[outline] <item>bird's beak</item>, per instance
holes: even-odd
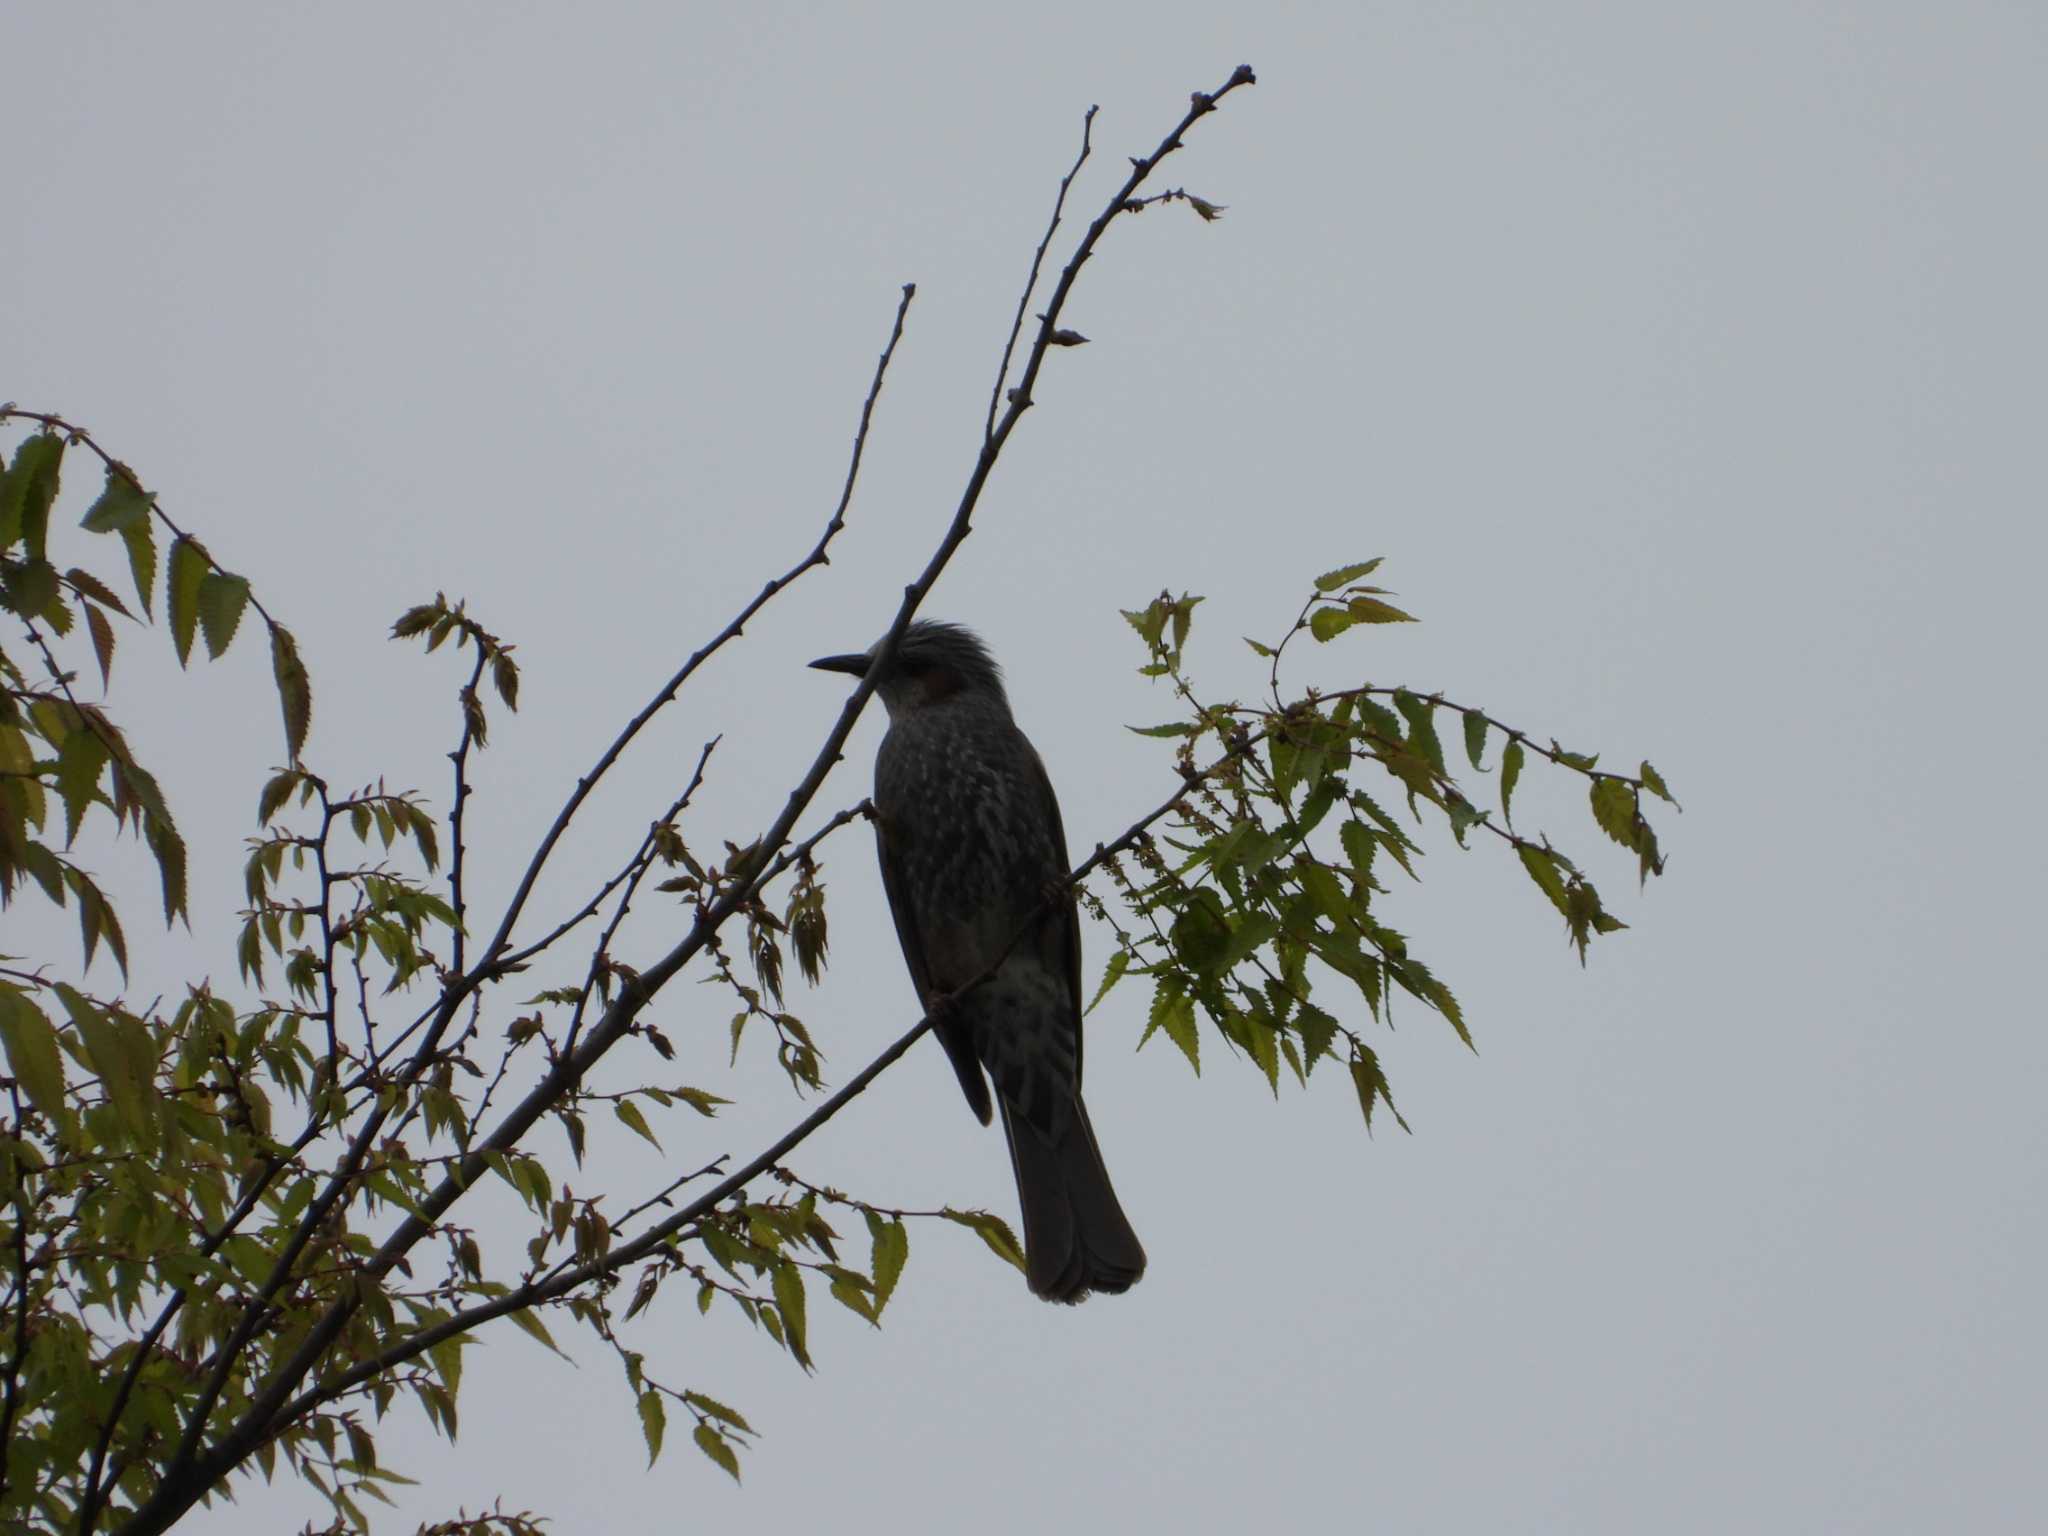
[[[870,664],[870,657],[865,653],[852,653],[823,657],[809,663],[810,668],[845,673],[858,677],[864,676]]]

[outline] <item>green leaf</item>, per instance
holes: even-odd
[[[1501,765],[1501,802],[1504,820],[1512,828],[1511,798],[1523,767],[1525,758],[1524,750],[1519,739],[1511,739],[1503,754]]]
[[[233,639],[249,599],[249,584],[244,577],[209,571],[201,583],[197,598],[199,615],[210,657],[216,659],[224,653]]]
[[[84,1047],[88,1059],[134,1144],[144,1151],[154,1151],[157,1140],[155,1073],[158,1061],[145,1025],[119,1015],[117,1010],[104,1010],[69,986],[59,983],[55,988]]]
[[[1107,993],[1126,972],[1130,959],[1129,952],[1120,948],[1111,955],[1094,996],[1083,1013],[1084,1017],[1091,1013]]]
[[[686,1390],[683,1394],[684,1401],[699,1412],[721,1421],[747,1434],[756,1433],[748,1421],[736,1410],[698,1391]]]
[[[128,555],[132,577],[144,615],[153,616],[153,601],[157,567],[157,553],[153,525],[145,521],[120,530]]]
[[[1638,848],[1637,828],[1638,824],[1636,791],[1620,779],[1596,778],[1590,789],[1591,808],[1596,821],[1612,840],[1631,851]]]
[[[1409,746],[1423,757],[1439,776],[1446,776],[1448,771],[1445,757],[1433,723],[1435,700],[1422,698],[1400,689],[1395,695],[1395,704],[1409,725]]]
[[[1347,819],[1340,829],[1340,841],[1355,877],[1365,891],[1372,888],[1371,870],[1379,840],[1364,824],[1354,819]]]
[[[8,607],[26,619],[49,615],[60,600],[60,589],[56,569],[47,559],[33,557],[8,569],[3,590]]]
[[[1351,619],[1357,623],[1376,624],[1403,622],[1418,622],[1413,616],[1391,605],[1369,596],[1358,595],[1350,598],[1347,605]]]
[[[1573,914],[1567,897],[1564,880],[1558,867],[1555,855],[1549,850],[1525,843],[1517,849],[1524,867],[1556,908],[1569,920]]]
[[[1304,1075],[1312,1071],[1317,1061],[1329,1053],[1337,1031],[1335,1018],[1319,1008],[1304,1003],[1293,1022],[1293,1030],[1301,1038],[1304,1055]]]
[[[708,1423],[700,1421],[693,1430],[693,1440],[704,1454],[728,1473],[736,1483],[741,1481],[738,1460],[730,1444]]]
[[[1025,1269],[1025,1259],[1021,1245],[1008,1225],[999,1218],[985,1211],[967,1211],[946,1207],[940,1213],[942,1217],[976,1232],[993,1253],[1021,1271]]]
[[[1126,726],[1130,731],[1141,736],[1155,738],[1168,738],[1189,736],[1195,734],[1200,728],[1198,724],[1189,722],[1170,722],[1160,725],[1142,728]]]
[[[1216,891],[1205,887],[1194,892],[1171,928],[1170,939],[1176,955],[1193,972],[1209,974],[1221,968],[1221,959],[1229,940],[1230,932],[1221,897]]]
[[[1464,738],[1468,758],[1473,768],[1478,771],[1485,771],[1482,760],[1488,725],[1487,719],[1479,710],[1469,710],[1464,713]]]
[[[550,1333],[532,1308],[528,1307],[515,1310],[507,1315],[514,1324],[551,1351],[567,1359],[553,1340]]]
[[[124,617],[132,619],[132,615],[116,593],[91,573],[79,567],[73,567],[64,573],[65,582],[75,589],[81,596],[113,609]]]
[[[211,566],[195,542],[187,536],[180,536],[173,544],[169,555],[167,585],[167,615],[177,656],[182,666],[187,663],[198,627],[200,590]]]
[[[34,1107],[60,1125],[68,1122],[69,1110],[65,1094],[64,1070],[55,1028],[41,1010],[15,987],[0,985],[0,1041],[4,1043],[10,1070]]]
[[[80,525],[86,531],[97,533],[120,532],[147,523],[156,497],[144,492],[129,475],[117,466],[108,465],[104,489],[88,510]]]
[[[86,604],[85,609],[88,627],[99,667],[102,673],[103,688],[110,686],[110,670],[116,643],[111,625],[102,609],[91,604]]]
[[[1663,779],[1647,760],[1641,764],[1639,775],[1645,786],[1660,798],[1676,807],[1678,803],[1666,786]]]
[[[1199,1077],[1199,1048],[1192,1001],[1186,994],[1184,983],[1178,975],[1161,976],[1156,988],[1147,1024],[1138,1044],[1141,1048],[1155,1031],[1164,1030],[1187,1057]]]
[[[629,1128],[659,1150],[663,1150],[660,1143],[651,1130],[638,1106],[629,1100],[622,1099],[615,1104],[614,1111],[617,1118]]]
[[[793,1357],[808,1371],[811,1367],[806,1345],[806,1301],[801,1270],[795,1264],[786,1261],[776,1264],[772,1278],[773,1294],[786,1331],[787,1344]]]
[[[67,846],[74,841],[85,811],[98,797],[98,784],[109,755],[105,744],[93,730],[75,730],[65,738],[59,753],[55,778],[56,787],[66,806]]]
[[[1329,606],[1320,608],[1310,615],[1309,627],[1314,638],[1319,642],[1326,643],[1351,627],[1357,621],[1347,607]]]
[[[25,439],[18,447],[14,461],[0,477],[0,550],[20,541],[28,559],[42,559],[46,553],[48,516],[59,489],[61,461],[66,441],[56,433],[44,431]]]
[[[1247,1017],[1243,1026],[1250,1055],[1257,1066],[1267,1078],[1270,1090],[1277,1099],[1279,1058],[1277,1030],[1260,1019]]]
[[[1376,1102],[1383,1102],[1403,1130],[1408,1131],[1409,1127],[1394,1105],[1387,1080],[1376,1055],[1369,1047],[1359,1046],[1359,1054],[1350,1061],[1350,1071],[1369,1133]]]
[[[666,1428],[665,1408],[659,1393],[651,1389],[640,1392],[638,1400],[638,1414],[649,1455],[649,1465],[652,1466],[659,1457]]]
[[[907,1263],[909,1248],[907,1231],[900,1219],[885,1219],[875,1212],[867,1212],[867,1218],[872,1240],[871,1273],[874,1287],[875,1309],[878,1315],[891,1296]]]
[[[279,696],[287,743],[292,758],[296,761],[301,754],[309,727],[312,704],[310,680],[290,633],[281,626],[273,623],[270,628],[273,656],[273,672]]]
[[[1384,557],[1377,557],[1370,560],[1338,568],[1325,573],[1316,579],[1315,588],[1318,593],[1327,593],[1335,591],[1370,574],[1381,564]]]

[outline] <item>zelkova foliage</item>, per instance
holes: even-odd
[[[635,1343],[634,1319],[658,1313],[664,1338],[696,1313],[735,1313],[806,1369],[822,1299],[878,1325],[900,1281],[917,1222],[965,1227],[1012,1266],[1022,1258],[1007,1224],[980,1209],[902,1210],[805,1179],[785,1159],[929,1028],[924,1019],[751,1156],[720,1145],[715,1115],[772,1060],[799,1096],[825,1088],[822,1035],[791,1008],[787,957],[807,983],[828,963],[827,904],[816,849],[869,808],[849,805],[797,831],[872,690],[862,680],[769,826],[742,833],[700,826],[691,800],[719,761],[717,740],[605,881],[569,912],[530,912],[537,882],[586,799],[654,716],[783,589],[824,560],[849,507],[869,426],[915,290],[906,287],[863,408],[844,489],[815,546],[686,658],[579,778],[509,892],[471,890],[466,851],[483,838],[472,799],[492,733],[521,702],[515,649],[445,596],[405,611],[394,638],[460,660],[447,799],[333,782],[308,744],[313,694],[296,642],[249,580],[227,569],[88,433],[53,415],[0,408],[23,434],[0,447],[0,907],[35,901],[76,913],[78,952],[0,957],[0,1525],[77,1532],[162,1532],[254,1470],[300,1477],[331,1501],[337,1528],[357,1527],[403,1475],[380,1460],[379,1432],[394,1412],[456,1435],[465,1352],[501,1317],[550,1347],[564,1319],[590,1329],[616,1359],[652,1459],[676,1429],[735,1478],[754,1430],[725,1384],[691,1381]],[[1651,768],[1621,776],[1436,695],[1367,684],[1283,701],[1280,665],[1298,635],[1329,643],[1353,625],[1401,621],[1363,564],[1329,573],[1269,656],[1271,696],[1253,705],[1202,703],[1181,662],[1196,599],[1164,597],[1129,616],[1186,715],[1145,732],[1175,742],[1167,798],[1095,851],[1047,901],[1078,899],[1119,935],[1101,990],[1130,974],[1152,978],[1150,1022],[1199,1065],[1198,1016],[1277,1084],[1282,1061],[1303,1081],[1323,1058],[1345,1058],[1367,1118],[1393,1102],[1367,1032],[1403,992],[1465,1029],[1453,994],[1377,913],[1390,869],[1414,875],[1419,848],[1395,808],[1508,844],[1562,916],[1578,949],[1619,926],[1575,861],[1509,821],[1514,784],[1531,757],[1587,779],[1595,821],[1650,873],[1661,866],[1645,797],[1669,796]],[[186,923],[187,834],[116,717],[117,638],[160,620],[181,664],[257,638],[269,648],[284,756],[261,782],[229,985],[188,980],[227,971],[201,938],[174,986],[129,979],[128,929],[140,872],[168,924]],[[1253,76],[1240,68],[1133,167],[1074,245],[1031,326],[1025,317],[1092,133],[1061,186],[1005,347],[973,471],[924,571],[909,585],[889,634],[900,635],[966,535],[981,492],[1054,351],[1083,344],[1059,319],[1077,277],[1115,219],[1170,202],[1216,218],[1206,199],[1140,190],[1188,131]],[[670,1030],[716,1031],[732,1077],[714,1089],[677,1079]],[[1498,737],[1499,814],[1462,791],[1441,736],[1458,732],[1474,766]],[[598,1160],[637,1140],[661,1150],[667,1175],[641,1189],[599,1175]],[[58,514],[65,463],[88,455],[98,483],[89,505]],[[667,947],[621,955],[633,910],[657,910]],[[532,1531],[535,1517],[493,1509],[434,1531]],[[220,860],[240,829],[205,828],[194,857]]]
[[[1511,802],[1530,756],[1585,779],[1597,828],[1636,856],[1640,880],[1662,871],[1662,857],[1642,797],[1672,800],[1661,778],[1646,761],[1634,777],[1600,770],[1596,758],[1538,742],[1478,709],[1398,685],[1368,684],[1286,699],[1280,678],[1288,646],[1304,633],[1328,644],[1356,626],[1414,621],[1366,579],[1382,562],[1373,559],[1323,573],[1289,629],[1275,642],[1245,641],[1268,664],[1267,697],[1253,705],[1202,702],[1183,666],[1197,597],[1165,594],[1124,616],[1148,648],[1142,675],[1169,680],[1188,717],[1135,731],[1177,741],[1174,766],[1186,785],[1160,833],[1143,832],[1106,863],[1118,900],[1108,904],[1084,889],[1080,899],[1118,938],[1090,1008],[1126,975],[1150,976],[1154,987],[1142,1043],[1162,1031],[1200,1072],[1197,1012],[1278,1091],[1282,1061],[1301,1084],[1325,1057],[1344,1056],[1368,1127],[1381,1104],[1404,1127],[1376,1050],[1336,1009],[1313,1001],[1318,976],[1357,991],[1366,1020],[1391,1022],[1399,994],[1441,1015],[1469,1048],[1473,1042],[1455,994],[1374,909],[1392,869],[1415,881],[1423,849],[1389,805],[1404,806],[1413,821],[1440,816],[1461,848],[1476,830],[1508,845],[1562,918],[1582,963],[1592,938],[1622,929],[1580,867],[1547,840],[1514,831]],[[1458,733],[1471,768],[1480,771],[1492,736],[1500,736],[1498,815],[1467,797],[1443,745],[1439,724]]]

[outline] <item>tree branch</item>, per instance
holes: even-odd
[[[756,846],[755,873],[740,871],[725,893],[702,910],[683,940],[625,984],[575,1051],[564,1052],[478,1149],[465,1156],[359,1269],[357,1290],[334,1302],[208,1453],[195,1455],[191,1431],[156,1489],[123,1526],[124,1536],[156,1536],[324,1391],[292,1396],[331,1347],[359,1306],[360,1286],[380,1282],[488,1167],[487,1153],[508,1151],[629,1030],[638,1014],[757,890],[799,818],[842,755],[846,739],[916,610],[971,529],[971,517],[1000,452],[1031,402],[1031,391],[1079,270],[1140,184],[1224,94],[1254,81],[1250,68],[1239,66],[1219,92],[1195,94],[1187,114],[1147,159],[1135,161],[1129,178],[1084,235],[1057,283],[1008,406],[986,437],[947,531],[919,577],[907,587],[894,622],[877,652],[881,664],[858,682],[812,763]],[[908,286],[866,406],[841,504],[814,550],[787,575],[771,582],[723,632],[691,658],[664,689],[628,724],[571,796],[539,847],[481,961],[448,989],[405,1077],[424,1064],[463,997],[489,978],[541,869],[590,789],[702,662],[729,640],[788,582],[825,558],[826,547],[843,522],[876,393],[915,288]],[[912,1044],[930,1023],[925,1019],[754,1164],[648,1234],[674,1232],[804,1139]],[[327,1189],[312,1203],[285,1255],[245,1314],[240,1337],[284,1279],[310,1231],[348,1183],[384,1115],[373,1111]],[[1127,842],[1121,838],[1082,866],[1084,871]],[[1179,794],[1138,829],[1177,804]]]

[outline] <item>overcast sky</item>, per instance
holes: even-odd
[[[1086,215],[1186,107],[1243,61],[1260,80],[1200,125],[1162,179],[1229,207],[1213,226],[1174,206],[1116,226],[1067,312],[1093,344],[1057,356],[929,613],[973,622],[995,647],[1081,847],[1120,831],[1170,784],[1165,746],[1125,732],[1169,713],[1118,613],[1166,586],[1205,594],[1189,662],[1212,695],[1254,690],[1246,635],[1279,633],[1315,572],[1374,554],[1422,625],[1344,637],[1299,677],[1437,688],[1576,749],[1656,762],[1687,807],[1664,826],[1671,873],[1643,895],[1567,786],[1528,802],[1631,924],[1580,970],[1541,895],[1494,850],[1437,849],[1388,912],[1463,997],[1479,1055],[1421,1013],[1380,1044],[1413,1135],[1365,1132],[1340,1073],[1274,1098],[1215,1042],[1199,1083],[1162,1041],[1134,1055],[1146,997],[1128,985],[1090,1020],[1089,1105],[1152,1269],[1129,1296],[1047,1308],[964,1231],[922,1227],[884,1331],[814,1306],[815,1378],[677,1287],[630,1331],[655,1373],[739,1405],[765,1434],[738,1490],[677,1434],[652,1471],[615,1364],[580,1344],[572,1367],[503,1326],[469,1362],[456,1448],[400,1412],[380,1436],[385,1461],[420,1478],[390,1530],[501,1499],[577,1531],[691,1526],[1218,1530],[1285,1525],[1423,1532],[2022,1531],[2044,1507],[2048,1031],[2036,979],[2044,838],[2027,790],[2048,746],[2039,690],[2048,14],[2038,4],[1773,4],[1218,6],[843,7],[16,7],[8,18],[0,395],[87,423],[296,628],[319,693],[309,759],[340,784],[382,775],[445,800],[454,664],[385,643],[399,610],[444,588],[521,648],[524,712],[493,732],[474,809],[479,888],[501,892],[576,775],[676,664],[813,541],[836,495],[858,406],[903,281],[920,285],[847,530],[832,553],[657,723],[565,850],[556,906],[617,864],[721,731],[692,840],[745,839],[766,822],[840,706],[845,682],[800,665],[879,634],[958,498],[1021,279],[1092,102],[1098,153],[1074,193]],[[277,735],[257,646],[174,687],[153,643],[126,641],[115,694],[193,834],[200,966],[227,979],[239,849]],[[794,1161],[887,1204],[1014,1206],[1003,1146],[967,1115],[939,1051],[923,1046]],[[799,1006],[842,1079],[915,1017],[864,832],[828,843],[833,971]],[[726,1122],[669,1124],[674,1168],[749,1149],[795,1112],[764,1049],[724,1066],[725,1007],[685,981],[655,1009],[697,1084],[751,1101]],[[296,1529],[318,1501],[256,1483],[209,1531]],[[813,817],[866,793],[876,711]],[[129,919],[141,969],[187,977],[195,962],[144,937],[146,901]],[[682,917],[649,903],[622,957],[659,954]],[[664,1166],[608,1147],[623,1203]]]

